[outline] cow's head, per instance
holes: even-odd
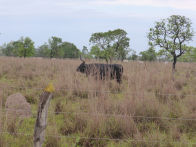
[[[86,66],[85,62],[81,57],[80,55],[80,59],[82,62],[79,66],[76,71],[79,72],[84,73],[86,68]]]

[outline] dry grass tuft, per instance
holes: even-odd
[[[119,85],[115,80],[109,80],[101,81],[91,77],[86,77],[86,75],[76,72],[76,68],[82,62],[78,60],[48,59],[26,58],[28,59],[18,58],[14,58],[0,57],[0,87],[4,88],[3,93],[0,97],[2,101],[2,107],[5,108],[5,101],[8,95],[18,92],[21,92],[35,109],[39,100],[39,96],[42,91],[40,88],[44,88],[48,83],[52,81],[56,88],[50,109],[55,114],[54,119],[49,119],[49,124],[56,122],[55,125],[48,126],[48,129],[55,129],[56,134],[61,135],[86,136],[92,138],[100,137],[105,138],[121,139],[158,140],[158,142],[119,142],[103,140],[84,139],[79,137],[75,142],[66,140],[69,145],[92,146],[105,146],[109,143],[121,146],[177,146],[180,144],[170,143],[173,141],[183,142],[184,141],[194,140],[196,127],[194,121],[180,121],[164,119],[159,119],[164,117],[183,118],[190,118],[195,119],[196,103],[194,95],[196,95],[196,63],[177,63],[177,72],[172,76],[171,63],[167,64],[159,62],[148,62],[141,64],[136,61],[125,63],[119,63],[124,65],[123,83]],[[56,138],[47,138],[46,146],[59,146],[60,144]],[[153,117],[149,118],[136,117],[136,116]],[[90,64],[97,61],[88,61]],[[70,113],[61,114],[62,111]],[[18,88],[9,88],[10,86]]]

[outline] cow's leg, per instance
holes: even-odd
[[[122,74],[120,73],[119,72],[116,76],[116,79],[119,84],[121,83]]]

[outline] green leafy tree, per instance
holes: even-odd
[[[131,50],[131,54],[128,58],[128,60],[137,60],[138,59],[138,55],[137,55],[135,50]]]
[[[90,55],[96,59],[102,59],[103,58],[104,60],[104,55],[103,50],[102,52],[98,46],[92,46],[90,51]]]
[[[108,62],[109,60],[111,63],[112,59],[118,59],[122,60],[125,59],[129,52],[129,40],[131,40],[127,37],[127,33],[124,30],[120,29],[116,29],[116,30],[105,32],[100,32],[92,34],[92,35],[89,41],[94,45],[92,46],[96,46],[102,51],[104,59]]]
[[[173,59],[173,64],[172,69],[175,70],[175,66],[177,61],[177,58],[184,54],[186,51],[186,44],[184,43],[191,41],[194,33],[193,30],[193,28],[191,26],[192,24],[190,20],[184,16],[177,15],[173,15],[169,17],[169,18],[161,20],[160,22],[156,22],[155,26],[154,28],[150,28],[150,31],[148,35],[149,40],[154,46],[158,46],[160,49],[164,49],[165,50],[172,55]]]
[[[140,52],[141,58],[141,60],[146,61],[155,61],[156,59],[156,54],[155,50],[153,46],[149,46],[151,47],[146,51]]]
[[[16,52],[17,56],[22,57],[30,57],[34,55],[35,54],[35,50],[34,43],[29,37],[24,37],[26,38],[21,37],[21,39],[17,41],[13,42],[13,45],[16,50]]]
[[[158,51],[157,54],[157,59],[160,61],[172,61],[172,55],[167,51],[168,50],[162,49]]]
[[[51,52],[49,48],[49,45],[46,43],[44,44],[39,47],[37,52],[37,56],[42,57],[50,57],[50,52]]]
[[[114,43],[113,42],[113,47],[111,48],[115,48],[114,49],[117,59],[123,61],[125,59],[126,59],[127,56],[130,51],[129,47],[129,43],[130,39],[127,36],[127,32],[125,32],[125,31],[121,29],[116,29],[118,30],[115,30],[111,33],[114,39],[113,41]]]
[[[58,57],[65,58],[78,58],[80,54],[80,52],[78,48],[72,43],[67,42],[63,42],[60,47],[60,48],[59,52]]]
[[[192,59],[191,61],[192,61],[196,62],[196,47],[190,47],[190,49],[191,55],[190,55]]]
[[[14,42],[12,41],[6,44],[3,44],[3,46],[1,46],[2,55],[9,56],[17,56],[17,52],[15,46],[14,47]]]
[[[196,48],[191,46],[187,46],[186,53],[184,53],[184,55],[179,58],[179,61],[184,62],[195,62],[196,60]]]
[[[87,47],[85,46],[83,46],[82,52],[82,56],[85,58],[91,58],[91,56],[89,52]]]
[[[58,57],[58,53],[59,55],[58,51],[60,50],[62,42],[62,39],[58,37],[52,36],[51,39],[48,40],[49,44],[50,54],[50,58],[57,57]]]
[[[83,46],[82,53],[84,55],[88,55],[88,50],[86,46]]]

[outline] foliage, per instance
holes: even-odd
[[[90,52],[89,52],[87,47],[85,46],[83,46],[82,52],[82,56],[85,58],[91,58],[91,56]]]
[[[137,60],[138,58],[138,54],[137,56],[136,51],[132,50],[131,49],[131,54],[128,58],[128,60]]]
[[[17,56],[16,48],[14,46],[14,42],[12,41],[8,43],[3,45],[2,47],[1,45],[2,54],[6,56]]]
[[[186,62],[195,62],[196,60],[196,48],[191,46],[187,46],[186,49],[187,47],[186,52],[186,54],[185,52],[183,57],[182,55],[179,59],[179,61]]]
[[[155,50],[153,46],[149,46],[151,47],[146,51],[144,51],[140,52],[141,58],[141,60],[146,61],[155,61],[156,59],[156,54]]]
[[[100,59],[104,58],[104,51],[101,51],[99,47],[97,46],[92,46],[91,48],[90,55],[94,57],[96,59]]]
[[[157,53],[157,59],[160,61],[172,61],[172,55],[164,49],[160,49]]]
[[[185,43],[191,41],[194,33],[193,34],[193,29],[191,26],[192,23],[191,23],[190,19],[189,19],[184,16],[177,15],[173,15],[169,17],[169,18],[161,20],[160,22],[156,22],[155,26],[154,28],[150,28],[150,32],[149,32],[148,36],[150,43],[154,45],[154,46],[158,46],[160,49],[164,49],[168,52],[173,56],[173,69],[175,69],[175,65],[177,61],[178,56],[179,57],[186,52],[186,47]]]
[[[58,53],[59,50],[62,42],[62,39],[58,37],[52,36],[51,39],[48,40],[49,44],[50,54],[50,58],[57,57]]]
[[[12,41],[7,44],[4,44],[2,48],[2,51],[3,55],[10,56],[28,57],[33,56],[35,53],[34,42],[28,37],[24,37],[26,38],[20,37],[22,38],[17,41]]]
[[[99,47],[94,50],[98,51],[97,49],[99,48],[102,51],[104,59],[108,62],[109,60],[110,62],[114,59],[117,59],[124,60],[126,57],[129,51],[129,40],[130,40],[127,36],[127,32],[121,29],[116,29],[116,30],[105,32],[100,32],[92,34],[92,35],[89,41],[94,45],[94,46]]]
[[[50,52],[48,44],[44,43],[46,44],[44,44],[39,47],[37,52],[37,56],[42,57],[50,57]]]
[[[80,54],[79,48],[78,50],[77,47],[72,43],[66,42],[62,42],[62,43],[59,50],[58,55],[58,57],[63,58],[78,58]]]
[[[29,57],[34,55],[35,54],[35,50],[34,43],[29,37],[24,38],[22,36],[21,39],[15,42],[14,43],[15,48],[16,46],[18,56],[23,57]]]
[[[69,42],[63,42],[61,38],[55,37],[51,37],[51,39],[49,39],[48,44],[46,43],[42,45],[38,48],[37,55],[38,56],[43,57],[47,57],[54,58],[52,57],[59,58],[78,58],[80,54],[80,52],[74,44]]]

